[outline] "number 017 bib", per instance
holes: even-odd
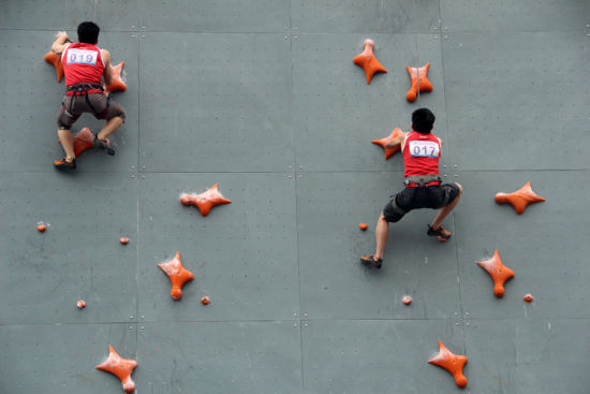
[[[431,141],[421,141],[415,140],[409,142],[410,153],[412,157],[423,157],[438,158],[440,154],[440,149],[439,145],[435,142]]]

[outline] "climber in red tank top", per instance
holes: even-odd
[[[94,146],[106,150],[109,154],[114,155],[114,151],[107,137],[115,132],[124,123],[125,113],[121,106],[104,93],[103,78],[105,86],[111,85],[111,56],[108,51],[97,46],[100,28],[92,22],[84,22],[79,25],[77,30],[79,42],[73,43],[65,32],[58,32],[52,47],[52,51],[61,56],[61,60],[65,74],[66,92],[57,115],[58,133],[59,140],[66,154],[64,158],[54,161],[54,166],[58,169],[76,169],[74,146],[74,139],[70,130],[75,121],[84,113],[91,113],[98,119],[105,119],[106,121],[101,131],[94,136]]]
[[[376,244],[375,253],[369,256],[361,256],[361,263],[381,268],[385,246],[389,233],[389,223],[399,221],[405,214],[414,209],[426,208],[439,209],[438,213],[428,228],[427,235],[436,236],[442,243],[451,237],[451,233],[443,228],[441,224],[444,218],[452,211],[459,201],[463,188],[459,183],[441,184],[441,179],[439,175],[439,164],[442,148],[442,140],[435,135],[431,133],[435,119],[434,113],[425,108],[415,110],[412,116],[412,131],[402,133],[389,144],[384,147],[390,149],[401,147],[405,170],[404,175],[405,188],[388,203],[379,217],[376,228]]]

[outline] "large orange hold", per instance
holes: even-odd
[[[64,76],[64,71],[63,66],[61,62],[61,56],[56,54],[53,52],[49,52],[44,56],[44,60],[48,63],[52,64],[55,68],[56,69],[57,77],[58,82],[61,82]]]
[[[380,146],[384,149],[385,153],[385,161],[392,157],[394,153],[400,150],[401,146],[391,149],[385,147],[385,145],[390,143],[394,139],[400,136],[403,131],[399,128],[395,128],[388,137],[376,140],[371,141],[372,143]]]
[[[111,79],[112,80],[111,84],[105,87],[105,91],[107,94],[112,92],[119,91],[127,91],[127,86],[121,77],[122,69],[125,63],[126,62],[122,62],[117,65],[112,66]]]
[[[406,69],[411,79],[412,86],[406,95],[407,102],[413,102],[416,100],[418,92],[432,92],[433,87],[431,83],[428,78],[429,63],[424,66],[419,68],[413,68],[406,66]]]
[[[515,275],[513,271],[503,265],[501,260],[497,249],[496,249],[492,258],[486,261],[481,262],[477,262],[478,265],[488,272],[494,282],[494,294],[497,298],[501,298],[505,293],[504,285],[506,281],[514,277]]]
[[[138,365],[136,361],[132,359],[124,359],[119,356],[111,345],[109,345],[109,355],[106,361],[95,368],[114,374],[121,380],[123,388],[126,393],[132,393],[135,389],[135,383],[131,378],[131,374],[136,366]]]
[[[441,341],[439,341],[439,345],[440,349],[438,355],[437,355],[427,362],[429,363],[438,366],[448,371],[453,376],[458,387],[463,388],[467,386],[467,380],[463,373],[463,367],[468,361],[468,357],[461,355],[455,355],[447,349]]]
[[[362,53],[353,59],[353,63],[364,69],[366,74],[367,84],[370,84],[372,77],[377,72],[389,73],[380,63],[376,58],[373,52],[374,44],[373,40],[368,39],[364,41],[364,49]]]
[[[232,202],[227,199],[225,199],[218,189],[218,185],[217,183],[204,192],[196,195],[186,194],[181,194],[180,201],[183,205],[188,206],[193,205],[197,207],[202,215],[203,216],[207,216],[212,208],[218,205],[229,204]]]
[[[531,186],[531,182],[527,182],[524,186],[519,189],[519,190],[509,194],[504,193],[500,192],[495,195],[495,200],[497,204],[507,203],[511,204],[514,208],[517,214],[521,215],[529,204],[534,203],[546,201],[545,199],[539,196],[533,191]]]
[[[84,127],[78,134],[74,139],[74,151],[76,158],[82,153],[87,150],[93,148],[94,136],[90,129],[88,127]]]
[[[180,300],[182,296],[182,288],[185,283],[194,279],[194,274],[183,267],[180,256],[180,252],[177,252],[175,258],[166,263],[157,264],[168,276],[172,284],[171,297],[176,300]]]

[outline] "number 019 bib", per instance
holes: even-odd
[[[96,51],[73,48],[68,50],[67,59],[68,64],[80,63],[92,65],[96,65],[97,60],[98,56],[98,52]]]
[[[415,140],[409,142],[410,153],[412,157],[423,157],[438,158],[440,154],[440,150],[439,146],[436,142],[428,141],[421,141]]]

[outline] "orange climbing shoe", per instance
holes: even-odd
[[[437,230],[433,229],[429,224],[428,226],[428,230],[427,235],[430,236],[437,236],[440,242],[446,242],[451,236],[451,232],[447,230],[445,230],[441,225]]]
[[[53,164],[56,169],[72,169],[70,170],[76,169],[76,164],[75,159],[70,160],[69,162],[65,156],[64,158],[57,160],[55,160]]]
[[[382,265],[382,259],[375,260],[374,255],[370,255],[372,256],[361,256],[360,260],[362,264],[369,265],[376,267],[377,269],[381,269]]]

